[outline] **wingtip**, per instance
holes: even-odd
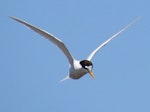
[[[15,20],[17,18],[13,16],[10,16],[8,17]]]
[[[8,17],[16,21],[20,22],[22,21],[18,18],[14,16],[10,16]]]

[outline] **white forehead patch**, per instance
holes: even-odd
[[[91,70],[92,69],[92,65],[88,66],[85,66],[85,68]]]

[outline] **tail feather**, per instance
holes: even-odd
[[[58,82],[60,83],[66,80],[70,79],[69,75],[67,76]]]

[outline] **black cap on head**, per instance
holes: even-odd
[[[80,61],[81,66],[86,69],[86,66],[93,66],[92,62],[87,60],[84,60]]]

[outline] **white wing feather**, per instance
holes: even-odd
[[[15,17],[9,17],[17,21],[18,22],[19,22],[23,24],[28,27],[42,36],[43,36],[47,39],[48,39],[52,42],[59,48],[61,49],[61,50],[66,56],[70,64],[72,65],[73,63],[74,58],[72,56],[67,48],[62,41],[57,38],[51,34],[45,31],[30,24],[22,20]]]
[[[127,29],[134,23],[138,20],[137,19],[139,19],[139,16],[138,18],[133,21],[126,26],[118,32],[112,36],[107,40],[103,43],[90,54],[87,59],[88,60],[90,61],[92,58],[98,51],[99,50],[113,39],[123,32]]]

